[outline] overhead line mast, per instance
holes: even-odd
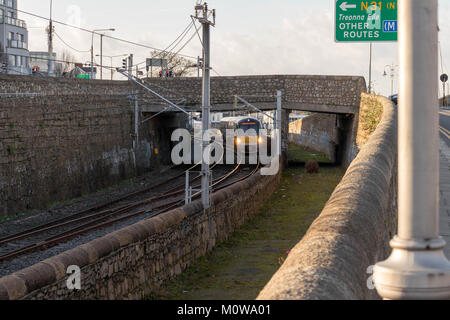
[[[203,139],[202,150],[202,202],[205,210],[209,209],[211,204],[211,188],[210,184],[211,178],[210,163],[205,161],[205,152],[209,145],[209,141],[204,141],[205,133],[211,128],[210,111],[211,107],[210,98],[210,74],[211,70],[210,63],[210,26],[215,26],[215,10],[209,10],[206,2],[202,5],[200,4],[195,6],[195,18],[203,25],[203,37],[202,41],[203,51],[203,82],[202,89],[203,87],[202,109],[202,135]],[[213,20],[208,20],[211,13]]]
[[[50,17],[48,31],[48,54],[49,58],[48,63],[48,76],[52,76],[53,72],[53,60],[52,62],[53,54],[53,30],[52,9],[52,0],[50,0]]]

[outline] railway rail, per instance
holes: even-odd
[[[179,185],[166,191],[159,195],[153,197],[119,206],[108,208],[119,203],[163,186],[185,176],[186,171],[192,171],[199,165],[195,165],[182,173],[165,181],[144,189],[137,192],[131,193],[113,200],[76,213],[41,225],[0,239],[0,246],[9,246],[15,242],[26,240],[24,245],[20,248],[6,253],[0,256],[0,263],[34,252],[48,249],[77,237],[130,219],[135,217],[144,216],[148,218],[154,217],[184,204],[184,189],[180,189],[184,185]],[[250,173],[231,182],[226,182],[239,171],[240,163],[229,172],[213,181],[213,191],[218,191],[248,178],[256,173],[259,169],[259,163]],[[199,179],[200,175],[191,178],[191,183]],[[70,228],[54,234],[51,234],[59,229]],[[193,196],[193,199],[200,197],[200,192]],[[194,186],[195,189],[200,186]]]

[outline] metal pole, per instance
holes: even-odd
[[[282,93],[281,91],[277,91],[277,111],[276,124],[278,132],[277,134],[278,142],[277,140],[278,148],[278,156],[282,156],[282,142],[281,144],[282,136]]]
[[[112,56],[110,57],[111,61],[111,82],[113,79],[113,57]]]
[[[133,72],[132,66],[133,68],[133,54],[130,54],[128,60],[129,63],[128,68],[128,72],[131,77]]]
[[[103,74],[102,76],[103,66],[103,36],[105,35],[101,34],[100,39],[101,37],[100,46],[100,68],[101,80],[103,80]]]
[[[206,131],[210,129],[211,126],[210,121],[210,25],[207,20],[208,16],[208,8],[205,3],[203,11],[203,20],[201,20],[203,27],[203,95],[202,118],[202,136],[204,139]],[[210,167],[208,162],[207,164],[204,158],[204,152],[210,143],[203,140],[202,149],[202,200],[204,209],[209,209],[210,207]]]
[[[8,46],[7,44],[8,40],[6,34],[6,10],[4,10],[3,13],[3,42],[3,50],[5,54],[5,64],[6,68],[5,69],[5,73],[8,74],[9,65]]]
[[[450,264],[442,252],[446,242],[439,236],[439,146],[438,126],[439,122],[437,104],[438,106],[438,35],[437,31],[438,19],[438,0],[399,0],[399,57],[400,63],[399,118],[399,188],[398,199],[399,225],[398,234],[391,242],[393,252],[388,260],[377,264],[374,270],[374,281],[379,294],[386,299],[450,299]]]
[[[52,76],[53,72],[53,65],[52,61],[53,53],[53,30],[52,11],[52,0],[50,2],[50,18],[48,36],[48,54],[49,58],[48,63],[48,76]]]
[[[445,86],[446,88],[446,84],[444,81],[443,83],[443,106],[446,106],[446,90]]]
[[[395,72],[395,68],[394,64],[392,64],[391,69],[391,95],[395,94],[394,93],[394,84]]]
[[[135,135],[134,144],[134,148],[137,148],[137,146],[139,142],[139,100],[138,102],[139,96],[139,90],[136,90],[135,95]]]
[[[94,40],[94,32],[92,32],[91,50],[91,74],[90,78],[93,79],[94,69],[93,70],[94,58],[94,46],[93,48]]]
[[[189,175],[189,171],[186,171],[185,180],[185,203],[186,205],[190,203],[189,191],[190,189],[189,180],[190,182]]]
[[[368,93],[371,94],[372,90],[372,58],[372,42],[370,42],[370,46],[369,63],[369,80]]]

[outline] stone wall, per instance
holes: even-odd
[[[334,162],[336,161],[336,148],[339,143],[337,128],[337,115],[323,114],[314,114],[309,117],[292,122],[289,126],[289,142],[297,144],[301,146],[313,149],[321,152],[327,155],[330,160]]]
[[[361,92],[365,92],[366,88],[364,77],[340,76],[290,75],[260,75],[256,76],[211,77],[211,103],[213,109],[222,105],[228,105],[232,110],[234,103],[234,96],[239,95],[252,103],[270,104],[271,109],[275,107],[277,90],[282,90],[284,107],[288,109],[308,108],[308,106],[314,106],[323,112],[333,112],[334,108],[338,113],[355,113],[359,107]],[[20,76],[0,76],[0,92],[26,92],[39,93],[42,99],[58,96],[80,97],[80,94],[86,94],[92,97],[101,97],[111,99],[119,99],[127,96],[135,87],[128,81],[97,81],[69,79],[49,79]],[[157,92],[176,102],[183,100],[187,106],[201,105],[202,83],[200,78],[147,78],[144,82]],[[162,102],[149,93],[145,92],[141,96],[147,100],[142,102],[142,106],[160,106],[153,111],[161,110]]]
[[[143,126],[140,133],[140,142],[134,148],[134,104],[126,94],[132,92],[126,83],[110,84],[103,82],[94,85],[91,81],[52,79],[38,79],[26,77],[0,75],[0,92],[10,95],[0,94],[0,217],[32,209],[43,208],[52,203],[69,199],[93,192],[149,170],[157,159],[153,153],[154,143],[147,127]]]
[[[213,204],[210,213],[204,213],[201,201],[196,201],[189,205],[143,221],[98,239],[11,275],[0,279],[0,300],[35,299],[141,299],[156,292],[163,282],[178,275],[194,261],[213,249],[218,243],[225,240],[235,230],[244,224],[251,216],[255,215],[262,204],[271,195],[278,185],[280,177],[280,173],[274,176],[261,176],[259,173],[243,181],[213,194]],[[71,264],[81,267],[81,291],[68,291],[66,270]]]
[[[366,88],[364,77],[337,76],[289,75],[262,75],[257,76],[215,77],[211,78],[211,98],[212,110],[233,110],[234,102],[234,96],[238,95],[264,109],[276,109],[276,94],[278,90],[283,92],[283,105],[284,109],[322,112],[357,113],[360,105],[361,92],[365,92]],[[202,86],[201,79],[193,78],[154,78],[144,80],[154,89],[172,99],[186,99],[186,106],[201,106],[201,90]]]
[[[264,300],[289,299],[295,300],[358,299],[379,299],[376,290],[371,290],[368,285],[371,274],[367,272],[376,262],[385,260],[391,252],[389,242],[396,232],[397,210],[397,110],[387,98],[379,97],[384,109],[383,120],[350,166],[345,176],[334,192],[318,219],[314,222],[303,239],[292,251],[286,261],[260,294],[258,299]]]

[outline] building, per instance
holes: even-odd
[[[2,69],[1,72],[11,74],[23,74],[27,75],[31,74],[31,70],[29,62],[28,39],[28,31],[25,21],[18,19],[17,4],[17,0],[0,0],[0,60]]]
[[[96,79],[97,72],[97,68],[95,66],[92,70],[91,67],[84,67],[80,64],[75,64],[75,68],[69,72],[68,72],[63,76],[70,78],[86,79]],[[92,78],[91,77],[91,73],[93,70],[92,77]]]
[[[48,69],[49,53],[46,51],[30,51],[30,67],[34,73],[40,73],[44,75],[48,75]],[[61,63],[56,63],[57,54],[53,52],[52,57],[53,64],[54,68],[53,69],[53,73],[48,76],[61,76],[63,67]]]

